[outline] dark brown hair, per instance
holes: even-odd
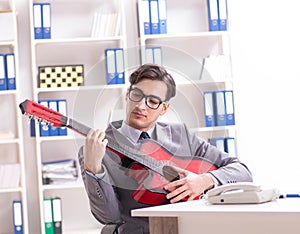
[[[162,81],[167,85],[167,90],[166,101],[170,100],[170,99],[176,95],[176,85],[174,80],[172,76],[161,66],[160,66],[153,64],[144,64],[138,68],[130,75],[129,80],[131,86],[138,83],[142,80],[144,79],[148,79]]]

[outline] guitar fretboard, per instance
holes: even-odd
[[[163,167],[164,165],[162,161],[155,160],[154,158],[150,157],[147,155],[143,154],[139,151],[127,145],[119,143],[115,140],[109,137],[106,137],[108,141],[108,143],[107,147],[112,150],[122,154],[123,155],[135,161],[148,168],[161,175],[162,176],[164,176],[163,171]],[[87,136],[87,135],[91,129],[81,123],[69,118],[66,122],[67,124],[68,122],[67,127],[85,136]]]

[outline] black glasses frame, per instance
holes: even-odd
[[[165,104],[166,103],[166,99],[165,101],[160,100],[162,99],[154,95],[145,95],[143,91],[140,89],[136,87],[132,87],[132,85],[129,90],[128,97],[130,98],[128,99],[134,102],[139,102],[143,99],[145,99],[145,102],[146,106],[150,108],[151,109],[155,110],[159,108],[161,104]],[[136,91],[140,92],[141,95],[140,99],[136,100],[133,100],[130,95],[132,91]],[[160,101],[159,102],[157,105],[157,107],[152,107],[154,106],[149,105],[149,98],[154,98]]]

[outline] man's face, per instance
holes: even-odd
[[[131,101],[129,98],[129,91],[128,89],[126,96],[127,107],[126,108],[126,123],[130,126],[134,128],[138,129],[142,131],[146,131],[154,125],[159,116],[164,114],[167,110],[169,106],[169,103],[161,104],[158,109],[154,110],[147,106],[145,102],[145,98],[138,102]],[[142,91],[146,95],[151,95],[155,96],[159,98],[163,101],[165,101],[166,97],[167,90],[167,86],[164,82],[160,81],[155,81],[148,79],[143,79],[138,83],[132,86]]]

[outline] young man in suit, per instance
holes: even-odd
[[[252,176],[247,167],[236,158],[224,153],[189,131],[184,124],[176,123],[167,123],[157,122],[158,118],[166,113],[170,106],[169,100],[176,95],[176,85],[171,75],[162,67],[151,64],[145,64],[134,71],[129,78],[130,84],[126,94],[126,118],[122,121],[111,122],[105,131],[97,129],[91,130],[86,138],[84,147],[79,150],[79,159],[83,178],[90,203],[91,211],[97,220],[106,225],[103,231],[113,227],[112,233],[149,233],[148,218],[131,217],[130,213],[132,209],[149,206],[151,202],[151,196],[147,204],[133,196],[140,182],[138,178],[143,170],[129,170],[135,161],[106,149],[108,142],[108,138],[131,148],[136,148],[148,140],[140,140],[141,133],[145,134],[159,144],[171,154],[184,157],[194,156],[210,161],[218,169],[199,174],[180,168],[171,168],[179,174],[179,178],[164,185],[166,203],[175,203],[183,200],[184,198],[191,201],[213,187],[228,183],[247,181],[252,181]]]

